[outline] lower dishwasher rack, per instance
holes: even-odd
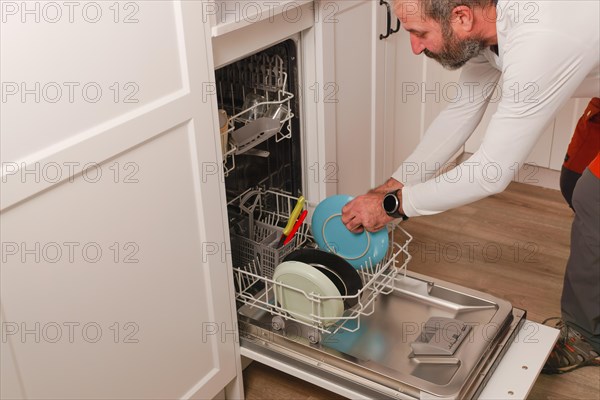
[[[293,365],[311,376],[330,381],[356,395],[367,398],[444,399],[476,398],[483,388],[525,320],[525,311],[513,308],[508,302],[486,294],[414,273],[408,272],[406,276],[396,277],[389,285],[389,293],[376,298],[373,313],[361,319],[361,328],[353,332],[343,331],[324,335],[319,343],[311,343],[302,330],[309,328],[301,325],[279,330],[273,329],[270,313],[246,304],[238,310],[241,350],[288,365]],[[425,333],[428,320],[436,317],[453,319],[469,326],[469,334],[451,355],[415,355],[413,346]]]
[[[363,284],[361,289],[353,295],[326,296],[316,293],[309,293],[277,281],[273,279],[273,273],[278,264],[292,251],[313,242],[308,224],[304,223],[290,243],[282,246],[277,245],[284,225],[298,199],[287,194],[271,190],[251,189],[229,203],[243,211],[240,219],[236,220],[237,226],[232,228],[232,254],[236,300],[241,309],[263,312],[271,316],[270,324],[274,330],[295,329],[312,343],[316,343],[326,337],[343,332],[352,333],[360,331],[363,318],[372,315],[375,309],[375,302],[378,297],[391,293],[394,281],[405,276],[407,263],[412,259],[407,249],[413,237],[400,227],[392,224],[388,227],[390,244],[388,251],[382,261],[375,263],[368,261],[357,271]],[[286,290],[295,292],[309,304],[312,312],[299,319],[279,304],[277,293]],[[323,305],[331,301],[345,302],[353,299],[354,306],[345,310],[343,314],[334,317],[322,315]]]

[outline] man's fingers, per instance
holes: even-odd
[[[363,227],[356,217],[352,217],[349,221],[345,222],[342,219],[342,221],[348,230],[354,233],[360,233],[363,231]]]
[[[351,212],[353,207],[349,206],[350,204],[351,203],[347,203],[342,209],[342,216],[341,218],[343,223],[346,225],[356,216]]]
[[[347,203],[342,209],[342,213],[345,214],[349,211],[351,202]]]
[[[341,211],[342,211],[342,214],[347,214],[351,212],[354,207],[354,204],[355,200],[353,200],[344,205]]]
[[[341,218],[343,223],[348,226],[349,225],[356,226],[361,225],[359,216],[350,212],[346,214],[342,214]]]
[[[351,229],[349,228],[350,231],[354,233],[362,233],[364,229],[362,225],[357,225]]]

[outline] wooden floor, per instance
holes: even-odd
[[[527,310],[529,320],[540,322],[548,317],[560,315],[560,300],[564,270],[569,252],[570,228],[573,215],[558,191],[514,183],[503,193],[436,216],[413,218],[402,225],[414,238],[411,248],[412,260],[408,268],[413,271],[482,291],[510,301],[516,307]],[[246,395],[248,399],[342,399],[340,396],[255,362],[244,371]],[[586,367],[567,374],[547,376],[540,375],[528,399],[600,399],[600,367]]]

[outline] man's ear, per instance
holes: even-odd
[[[474,16],[473,9],[469,7],[464,5],[460,5],[453,9],[450,17],[450,24],[454,27],[455,31],[461,31],[465,33],[471,32],[473,28],[474,24]]]

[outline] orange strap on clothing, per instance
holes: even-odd
[[[589,166],[589,168],[594,175],[598,178],[600,179],[600,153],[598,153],[598,154]]]
[[[563,166],[568,169],[577,173],[581,174],[590,163],[596,158],[600,151],[600,98],[595,97],[591,99],[590,103],[579,120],[567,151]]]

